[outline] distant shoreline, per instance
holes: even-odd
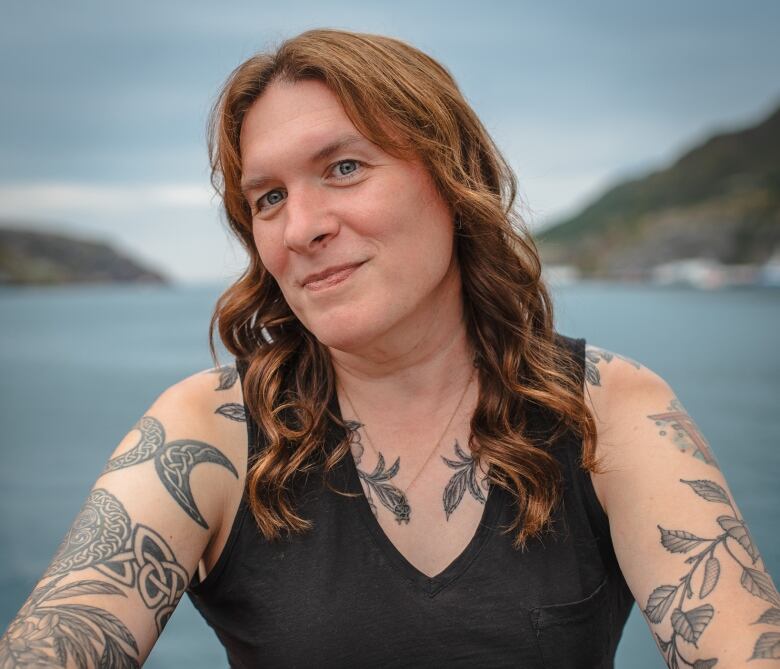
[[[0,286],[42,286],[110,284],[125,283],[155,285],[166,285],[171,281],[160,272],[154,270],[118,251],[104,242],[7,225],[0,227]]]

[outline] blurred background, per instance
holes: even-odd
[[[725,2],[456,2],[239,2],[33,3],[2,0],[0,7],[0,359],[2,440],[0,444],[0,628],[4,629],[40,576],[114,446],[165,387],[209,365],[207,325],[216,298],[244,266],[243,253],[229,239],[208,179],[205,127],[209,109],[229,72],[248,56],[310,27],[336,27],[389,34],[411,42],[445,63],[517,172],[521,190],[520,211],[539,244],[555,298],[558,330],[639,360],[664,376],[709,439],[771,573],[779,575],[780,359],[777,350],[780,308],[780,4],[769,0],[739,5]],[[224,651],[185,597],[145,666],[226,667]],[[617,667],[664,667],[644,623],[635,608],[619,648]]]

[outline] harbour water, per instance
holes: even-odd
[[[207,345],[208,320],[219,288],[207,287],[107,287],[1,290],[0,295],[0,369],[2,440],[0,444],[0,627],[3,631],[44,570],[110,452],[163,389],[190,374],[211,366]],[[643,362],[667,380],[710,442],[771,574],[780,578],[780,400],[780,356],[777,343],[780,330],[780,289],[744,289],[716,291],[583,282],[555,290],[557,330]],[[223,649],[185,596],[145,665],[153,669],[184,667],[203,669],[227,667]],[[645,624],[635,607],[618,651],[618,668],[647,669],[664,667]]]

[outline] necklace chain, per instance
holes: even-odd
[[[408,499],[408,492],[416,482],[438,449],[441,442],[451,425],[462,403],[475,375],[476,369],[473,369],[467,383],[462,392],[456,406],[443,430],[423,464],[420,468],[415,476],[402,492],[404,497]],[[367,430],[343,384],[338,384],[352,411],[355,415],[359,423],[362,428],[370,446],[377,458],[381,457],[378,451],[374,445]]]

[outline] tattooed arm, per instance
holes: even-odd
[[[0,669],[19,667],[140,667],[179,601],[202,557],[208,558],[223,542],[238,503],[246,462],[246,434],[234,406],[241,406],[240,387],[218,388],[213,374],[196,374],[164,392],[121,442],[94,486],[43,577],[0,640]]]
[[[780,653],[780,598],[708,443],[669,386],[656,374],[632,361],[601,350],[588,347],[586,388],[596,415],[599,434],[597,452],[605,472],[593,476],[595,490],[609,518],[611,534],[620,566],[668,666],[685,668],[776,666]]]

